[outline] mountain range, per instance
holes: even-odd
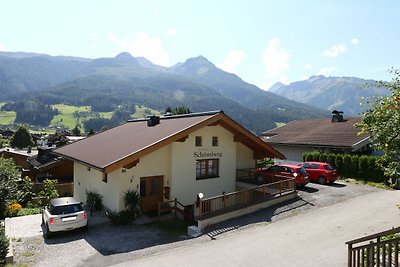
[[[366,99],[372,96],[380,96],[390,94],[389,90],[385,88],[375,86],[376,81],[352,77],[327,77],[321,75],[317,76],[311,76],[308,80],[294,82],[287,85],[278,83],[271,87],[269,91],[293,100],[327,110],[339,110],[344,111],[347,116],[359,116],[366,108],[366,103],[363,103],[363,99]]]
[[[142,57],[134,57],[128,53],[124,52],[112,58],[101,58],[93,59],[18,52],[0,52],[0,101],[12,101],[31,100],[48,105],[61,103],[75,105],[88,105],[98,111],[114,111],[125,105],[143,105],[163,112],[168,107],[186,106],[193,112],[221,109],[228,115],[253,132],[258,133],[275,127],[276,122],[288,122],[296,119],[328,117],[332,107],[341,107],[332,105],[329,101],[321,105],[316,105],[306,97],[300,97],[302,91],[312,89],[315,94],[324,90],[318,90],[313,81],[328,79],[330,82],[334,82],[331,77],[327,78],[321,76],[311,77],[306,87],[307,81],[298,82],[300,87],[295,83],[288,85],[275,85],[270,91],[266,91],[244,81],[236,75],[221,70],[203,56],[192,58],[168,68],[157,65]],[[353,88],[347,87],[349,97]],[[336,97],[333,88],[331,101]]]

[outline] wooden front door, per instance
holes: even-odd
[[[141,207],[143,212],[150,212],[158,210],[158,203],[163,201],[163,176],[153,176],[149,177],[140,177],[140,197]]]

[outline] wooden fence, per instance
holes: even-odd
[[[346,242],[348,246],[348,267],[360,267],[381,266],[386,267],[395,266],[399,266],[399,257],[400,227],[396,228],[353,240]]]
[[[295,178],[282,178],[281,180],[252,188],[225,194],[218,196],[199,200],[199,218],[200,220],[242,208],[256,204],[285,194],[294,192],[296,188]]]

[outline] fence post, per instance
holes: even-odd
[[[203,199],[199,198],[199,215],[200,221],[202,219],[203,215],[203,210],[202,206],[203,206],[202,200]]]
[[[348,267],[352,267],[352,245],[350,242],[348,245]]]

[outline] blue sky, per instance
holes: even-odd
[[[166,66],[171,66],[188,58],[203,55],[220,68],[238,75],[246,81],[266,89],[276,82],[280,81],[286,83],[305,79],[312,75],[321,74],[328,76],[351,76],[371,79],[384,80],[391,79],[387,69],[400,67],[400,1],[341,1],[306,1],[228,0],[176,1],[172,0],[90,1],[75,0],[63,1],[27,1],[12,0],[0,2],[0,51],[20,51],[93,58],[114,56],[123,51],[127,51],[136,56],[144,56],[154,63]]]

